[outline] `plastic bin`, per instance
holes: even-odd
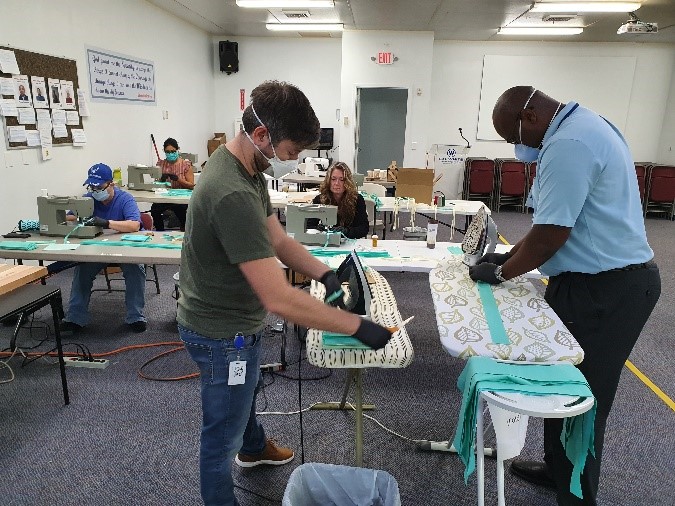
[[[401,502],[398,485],[394,477],[385,471],[337,465],[316,463],[305,463],[294,470],[290,477],[283,497],[282,506],[400,506]]]

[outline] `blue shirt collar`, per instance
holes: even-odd
[[[566,104],[559,112],[547,130],[542,140],[542,144],[545,144],[549,139],[557,130],[560,125],[572,111],[574,109],[578,106],[578,103],[572,101]]]

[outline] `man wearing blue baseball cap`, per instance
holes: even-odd
[[[141,228],[140,209],[131,195],[115,186],[111,169],[107,164],[97,163],[89,169],[88,176],[83,185],[87,188],[86,197],[94,198],[94,213],[89,223],[94,225],[124,233],[138,232]],[[68,311],[59,328],[62,334],[72,334],[80,331],[91,321],[88,307],[94,278],[108,264],[102,263],[81,263],[76,267],[72,284]],[[126,286],[125,296],[126,312],[125,322],[136,332],[146,331],[146,319],[143,313],[145,300],[145,266],[136,264],[121,264]]]

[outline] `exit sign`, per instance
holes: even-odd
[[[389,65],[393,64],[394,58],[392,53],[390,52],[378,52],[376,61],[378,65],[379,64]]]

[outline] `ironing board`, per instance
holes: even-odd
[[[452,255],[430,272],[430,285],[442,347],[451,355],[463,359],[480,355],[499,360],[523,362],[568,362],[576,365],[584,359],[584,351],[548,304],[525,277],[518,277],[490,287],[509,342],[505,344],[494,344],[487,319],[480,296],[478,286],[469,276],[468,267],[463,263],[461,255]],[[497,444],[511,440],[504,451],[497,449],[497,482],[499,506],[504,506],[504,460],[518,455],[523,445],[529,416],[550,417],[574,416],[590,409],[594,402],[593,398],[576,399],[563,396],[526,396],[516,393],[498,393],[485,392],[479,399],[476,422],[477,428],[476,448],[483,448],[483,404],[487,403],[492,414],[497,434]],[[478,506],[484,505],[484,451],[476,451]],[[508,432],[497,431],[497,417],[509,420],[498,424],[508,427]],[[506,415],[497,415],[498,407],[506,411]],[[447,441],[447,451],[455,450]]]
[[[324,349],[322,345],[322,331],[314,329],[308,331],[306,342],[308,362],[314,366],[328,368],[347,368],[349,372],[339,409],[344,409],[346,400],[352,381],[356,383],[355,402],[356,419],[355,424],[355,462],[360,468],[363,464],[363,423],[362,380],[361,369],[370,367],[391,368],[405,368],[412,362],[414,354],[412,345],[405,327],[395,332],[385,347],[379,350],[349,349]],[[371,310],[372,320],[384,326],[391,327],[398,326],[403,321],[397,307],[393,293],[386,279],[376,271],[368,269],[368,275],[375,282],[370,285],[372,293]],[[310,292],[313,296],[323,300],[326,291],[324,285],[315,281],[311,285]]]
[[[566,361],[578,365],[584,358],[583,350],[548,304],[525,277],[516,277],[503,284],[491,286],[510,344],[493,344],[486,318],[481,305],[476,283],[470,279],[467,266],[463,264],[461,255],[453,255],[430,272],[430,284],[442,346],[450,355],[465,359],[475,355],[488,356],[496,359],[532,362]]]

